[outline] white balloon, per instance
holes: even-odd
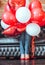
[[[34,36],[36,36],[40,33],[41,29],[39,25],[35,23],[31,23],[26,26],[26,31],[29,35]]]
[[[24,23],[28,22],[31,17],[31,13],[29,9],[26,7],[21,7],[17,9],[16,14],[16,18],[20,23]]]
[[[5,24],[2,19],[1,21],[1,25],[3,29],[5,29],[9,27],[10,25]]]

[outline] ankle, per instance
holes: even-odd
[[[25,54],[25,57],[29,57],[29,54]]]

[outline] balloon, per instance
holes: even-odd
[[[36,8],[41,8],[42,10],[42,6],[39,0],[34,0],[30,3],[29,8],[31,11]]]
[[[45,14],[44,12],[44,17],[42,19],[40,24],[41,26],[45,26]]]
[[[4,22],[5,23],[9,25],[15,25],[16,24],[16,20],[14,15],[10,12],[6,12],[2,15],[2,19]]]
[[[21,23],[18,23],[17,26],[17,31],[22,32],[26,29],[26,25]]]
[[[40,26],[43,27],[41,26],[45,26],[45,21],[43,20],[39,21],[32,21],[32,23],[36,23]]]
[[[2,32],[2,34],[6,35],[10,35],[8,36],[13,35],[14,35],[16,30],[16,27],[15,26],[11,26],[9,27]]]
[[[41,29],[39,25],[35,23],[31,23],[26,26],[26,31],[29,35],[34,36],[36,36],[40,33]]]
[[[10,7],[7,3],[4,10],[7,11],[11,12],[11,11]]]
[[[36,8],[35,10],[34,8],[32,12],[31,15],[32,13],[31,17],[32,21],[41,21],[43,19],[44,15],[43,9],[42,11],[40,8]]]
[[[9,4],[11,7],[12,8],[16,9],[15,10],[15,11],[20,7],[25,6],[26,0],[9,0]]]
[[[8,3],[7,3],[4,10],[12,13],[15,14],[15,9],[14,8],[12,9],[9,5]]]
[[[5,24],[2,19],[1,21],[1,26],[3,29],[7,29],[10,25]]]
[[[21,23],[26,23],[30,20],[31,16],[31,13],[28,8],[24,7],[21,7],[17,9],[16,14],[16,19]]]

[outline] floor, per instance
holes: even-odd
[[[26,61],[22,60],[0,60],[0,65],[45,65],[45,59],[38,59],[34,60],[24,60]]]

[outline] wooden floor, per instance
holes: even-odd
[[[38,59],[34,60],[26,60],[28,61],[20,60],[0,60],[0,65],[45,65],[45,59]]]

